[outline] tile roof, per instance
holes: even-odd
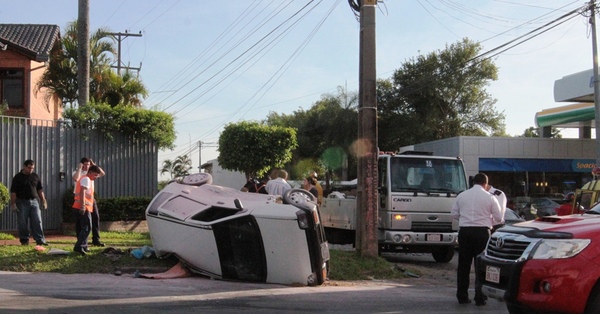
[[[56,25],[34,24],[0,24],[0,43],[8,45],[9,49],[16,51],[25,55],[34,60],[42,62],[49,60],[50,53],[55,43],[60,37],[60,27]]]

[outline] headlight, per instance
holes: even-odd
[[[550,240],[546,239],[539,242],[531,254],[531,259],[550,259],[569,258],[575,256],[588,246],[591,240],[587,239],[580,239],[558,240]]]
[[[530,209],[530,213],[533,215],[537,215],[537,208],[533,205],[531,205]]]

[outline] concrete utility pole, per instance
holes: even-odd
[[[376,40],[375,13],[377,0],[362,0],[360,8],[360,39],[359,92],[358,140],[356,150],[358,157],[358,167],[357,172],[358,180],[357,203],[358,207],[356,233],[356,249],[360,256],[378,257],[378,240],[377,233],[378,211],[377,207],[378,201],[377,185],[378,181],[377,163],[378,153],[377,126],[376,77]]]
[[[78,49],[77,65],[78,71],[77,75],[78,89],[78,105],[81,107],[87,105],[89,100],[90,70],[90,54],[89,31],[89,0],[79,0],[78,5],[77,35]]]
[[[590,1],[590,21],[592,32],[593,65],[594,85],[595,122],[596,142],[596,166],[600,166],[600,88],[598,64],[597,37],[596,38],[595,10],[596,12],[595,0]]]
[[[117,72],[120,76],[121,72],[121,43],[124,39],[130,36],[137,37],[142,37],[141,30],[139,34],[135,34],[129,33],[127,31],[124,33],[110,33],[108,34],[117,37],[118,44],[117,67],[116,65],[117,71]],[[141,70],[141,62],[139,68],[128,67],[124,67],[124,68],[129,69],[133,69],[139,71]],[[113,68],[116,66],[112,66]]]

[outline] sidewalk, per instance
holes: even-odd
[[[50,245],[48,246],[52,246],[52,244],[57,242],[61,242],[62,244],[71,242],[74,243],[77,241],[77,238],[73,236],[68,236],[61,234],[45,234],[46,242]],[[15,239],[11,240],[0,240],[0,245],[21,245],[18,236],[16,236]],[[35,246],[35,240],[32,238],[30,238],[30,246]]]

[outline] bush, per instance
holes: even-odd
[[[152,197],[118,197],[116,198],[98,199],[98,205],[102,221],[117,221],[140,220],[145,220],[145,211],[152,199]]]
[[[1,183],[0,184],[0,213],[2,213],[4,209],[9,203],[10,199],[10,195],[8,190],[6,186]]]
[[[117,197],[115,198],[97,199],[96,201],[99,209],[101,221],[117,221],[140,220],[145,220],[145,211],[152,199],[152,197]],[[74,201],[73,189],[69,189],[63,196],[63,222],[75,222],[72,210],[72,205]]]

